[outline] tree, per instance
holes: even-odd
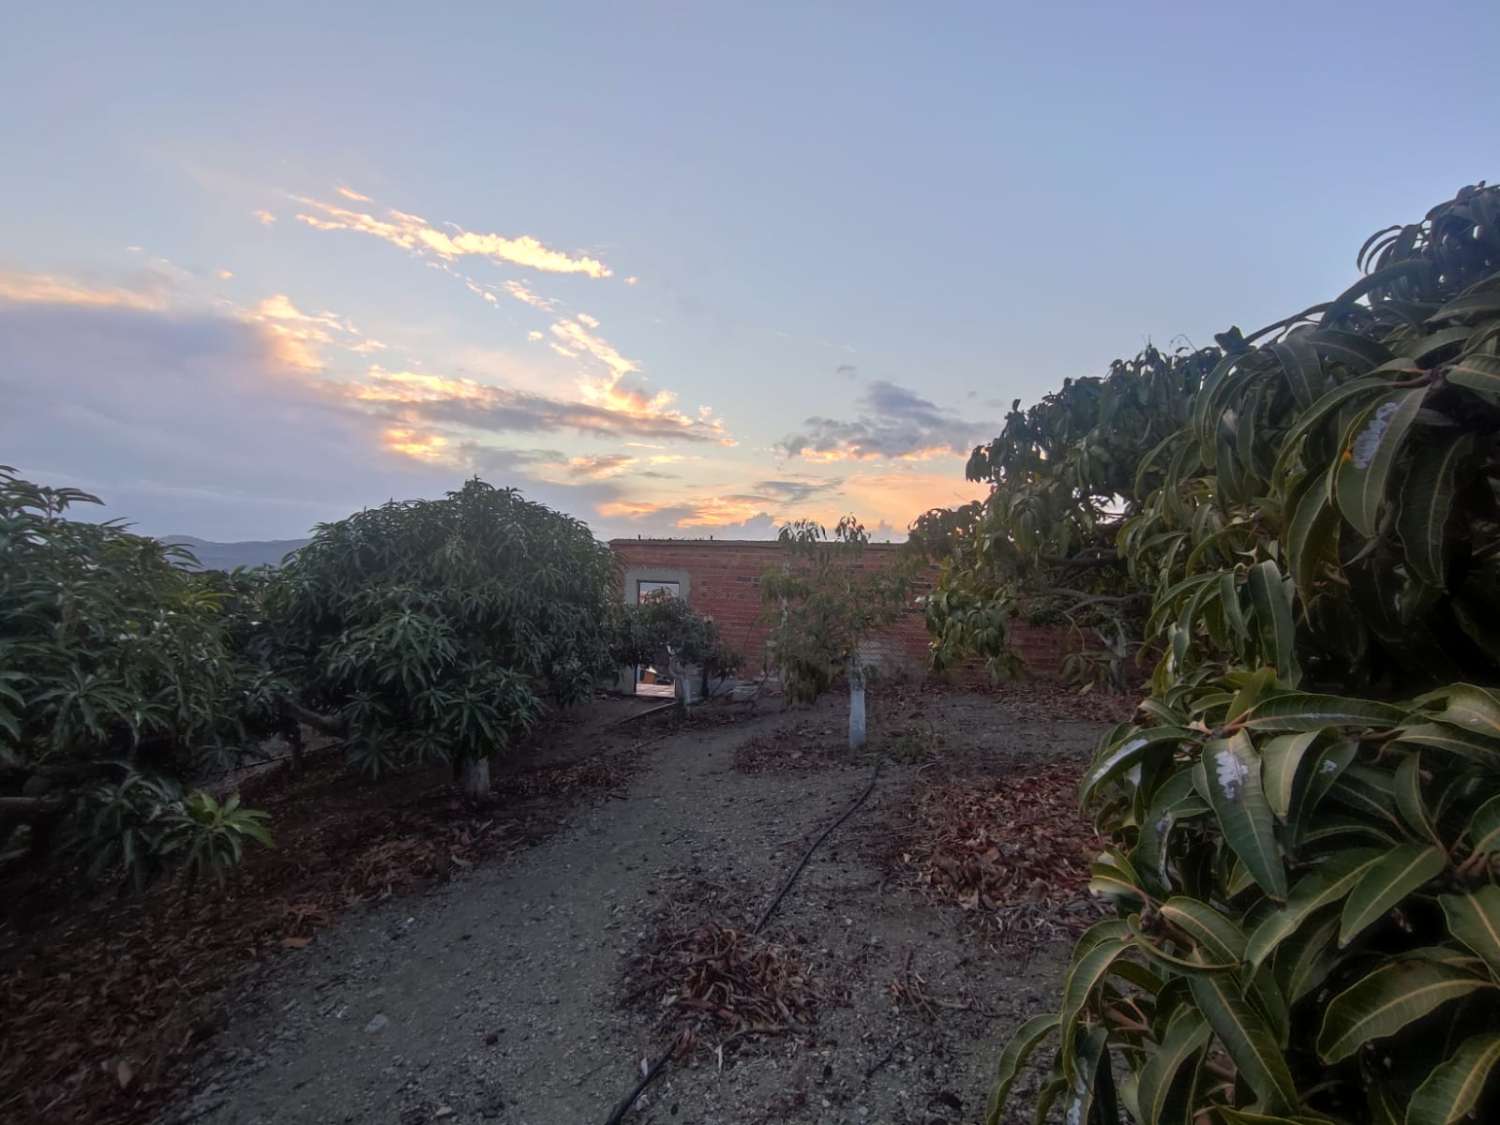
[[[100,502],[84,491],[35,485],[0,466],[0,851],[17,833],[27,833],[26,863],[46,863],[58,834],[96,876],[122,869],[137,885],[185,857],[193,870],[218,872],[222,863],[238,858],[242,839],[269,843],[260,814],[184,789],[184,782],[245,741],[241,704],[244,688],[227,636],[219,595],[185,565],[194,561],[187,552],[132,533],[115,522],[93,523],[68,518],[71,507]]]
[[[781,529],[778,537],[783,549],[783,562],[767,571],[761,582],[764,612],[773,627],[768,643],[771,662],[779,671],[787,698],[793,702],[811,702],[830,689],[840,673],[846,676],[850,692],[849,746],[857,750],[866,744],[865,691],[868,670],[860,647],[873,631],[894,621],[906,607],[907,578],[898,568],[869,566],[865,552],[870,537],[854,516],[844,516],[835,527],[831,539],[824,527],[810,520],[796,520]]]
[[[727,647],[713,619],[693,611],[685,600],[662,589],[645,594],[636,605],[617,605],[614,647],[615,664],[632,666],[650,664],[666,651],[679,666],[700,668],[705,676],[721,678],[737,671],[741,658]]]
[[[1050,1034],[1060,1039],[1038,1114],[1060,1096],[1072,1121],[1227,1122],[1368,1120],[1448,1123],[1480,1110],[1500,1044],[1500,892],[1493,883],[1500,864],[1500,519],[1500,190],[1479,185],[1432,209],[1422,222],[1377,232],[1358,255],[1363,277],[1336,298],[1248,335],[1230,328],[1212,348],[1167,357],[1150,351],[1095,383],[1079,381],[1023,416],[970,466],[993,474],[993,495],[939,543],[958,611],[934,622],[964,644],[969,618],[1032,597],[1062,597],[1078,610],[1134,621],[1157,660],[1140,720],[1109,732],[1085,776],[1081,793],[1111,843],[1095,862],[1093,887],[1118,913],[1090,930],[1076,947],[1059,1012],[1026,1022],[1002,1056],[991,1122],[1026,1056]],[[1096,577],[1086,587],[1062,579],[1078,570]]]
[[[287,561],[271,589],[269,667],[297,686],[293,712],[340,736],[352,761],[374,774],[413,762],[447,761],[462,771],[466,793],[477,798],[489,793],[489,757],[503,751],[536,721],[545,702],[565,704],[589,697],[598,678],[611,672],[614,558],[581,522],[475,478],[442,500],[394,502],[318,527],[312,540]]]

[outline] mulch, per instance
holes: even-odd
[[[320,755],[295,779],[282,769],[245,785],[245,803],[269,811],[276,849],[254,848],[223,888],[161,884],[141,895],[114,897],[64,872],[27,900],[28,913],[0,930],[0,1120],[125,1125],[150,1120],[182,1078],[191,1059],[227,1021],[232,1002],[259,968],[308,944],[343,911],[446,881],[479,862],[540,842],[554,831],[573,801],[620,787],[632,769],[621,756],[508,774],[496,780],[494,801],[477,808],[459,800],[443,768],[371,781],[348,772],[336,755]]]

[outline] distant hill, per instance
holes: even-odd
[[[163,542],[184,546],[193,552],[204,569],[231,570],[238,566],[253,567],[261,565],[279,565],[286,554],[300,548],[311,540],[305,538],[285,540],[227,542],[214,542],[187,535],[163,536]]]

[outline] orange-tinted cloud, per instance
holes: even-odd
[[[99,308],[123,308],[144,311],[160,311],[166,307],[166,300],[160,292],[146,292],[114,287],[100,287],[54,275],[11,272],[0,272],[0,300],[22,303],[50,304]]]
[[[250,213],[253,217],[263,225],[268,226],[272,225],[277,221],[277,217],[269,211],[264,209],[258,209]]]
[[[312,314],[301,311],[286,294],[273,294],[242,314],[242,319],[261,328],[270,344],[273,355],[285,365],[308,371],[322,371],[325,365],[320,349],[330,345],[360,354],[381,350],[386,346],[376,340],[366,340],[349,321],[331,312]]]
[[[510,237],[497,234],[468,231],[454,226],[454,234],[434,226],[421,216],[387,208],[384,218],[313,198],[293,197],[309,210],[297,213],[298,220],[318,230],[359,232],[382,240],[414,253],[447,262],[471,256],[486,258],[497,263],[516,265],[544,272],[581,275],[593,278],[608,278],[613,272],[598,259],[584,255],[573,255],[548,247],[529,234]]]

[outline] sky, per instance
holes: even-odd
[[[91,490],[145,534],[282,539],[384,500],[439,496],[474,474],[586,520],[601,537],[653,535],[765,538],[787,519],[855,513],[880,534],[898,537],[919,512],[981,495],[962,475],[969,448],[997,434],[1007,409],[1152,343],[1203,344],[1232,323],[1252,329],[1333,295],[1355,278],[1354,255],[1368,233],[1419,216],[1466,184],[1500,177],[1500,6],[1489,0],[1425,6],[1365,4],[843,4],[26,5],[8,12],[0,58],[0,459],[36,481]]]

